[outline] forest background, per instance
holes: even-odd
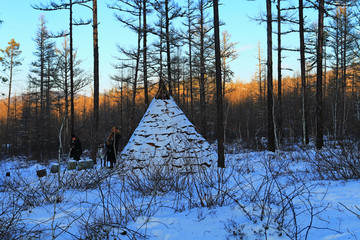
[[[91,1],[73,1],[56,5],[26,3],[28,8],[37,9],[39,16],[51,7],[58,7],[56,13],[61,12],[62,21],[57,21],[57,27],[49,27],[45,16],[40,17],[34,39],[34,57],[27,72],[16,72],[24,62],[21,43],[14,40],[3,46],[1,78],[6,89],[0,104],[0,141],[3,155],[24,155],[43,160],[55,157],[58,153],[60,141],[64,146],[61,151],[66,154],[71,132],[79,136],[85,149],[90,150],[93,142],[99,143],[103,142],[112,126],[120,127],[122,135],[122,146],[126,143],[156,92],[160,80],[165,81],[176,102],[205,138],[212,142],[216,140],[215,59],[211,1],[200,0],[192,1],[126,1],[122,0],[109,2],[106,9],[107,14],[116,16],[112,29],[106,26],[107,31],[120,31],[134,43],[130,46],[112,45],[119,52],[112,52],[112,63],[100,64],[100,68],[115,69],[110,75],[112,83],[108,89],[103,89],[99,96],[99,109],[98,136],[94,132],[94,103],[93,73],[89,73],[80,54],[84,41],[79,42],[74,35],[75,49],[71,59],[68,13],[70,4],[79,16],[73,23],[74,28],[91,28],[92,23],[82,13],[91,8]],[[273,12],[274,60],[275,64],[274,99],[273,115],[277,148],[285,148],[287,143],[308,143],[306,139],[314,140],[316,133],[316,101],[317,19],[318,4],[311,1],[304,1],[306,14],[305,25],[306,81],[304,86],[299,69],[300,48],[299,33],[299,1],[278,1],[272,2]],[[342,0],[326,4],[324,32],[323,71],[323,96],[324,132],[326,140],[358,138],[360,134],[359,57],[359,2]],[[266,148],[266,138],[268,134],[268,59],[260,42],[252,43],[258,45],[252,66],[245,70],[250,79],[246,81],[234,81],[239,74],[239,65],[234,65],[235,59],[244,58],[239,51],[240,44],[232,40],[232,33],[225,24],[221,29],[221,50],[224,111],[225,143],[238,142],[241,146],[256,149]],[[253,22],[265,22],[265,16],[258,7],[259,1],[240,1],[245,7],[258,9],[258,14],[251,16]],[[21,74],[23,91],[13,94],[11,88],[12,78]],[[70,86],[70,66],[74,67],[74,86]],[[71,121],[71,99],[74,106],[73,128]],[[0,34],[7,23],[1,16]],[[93,37],[90,32],[86,41],[92,45]],[[231,6],[230,1],[223,1],[223,6]],[[248,33],[244,31],[241,38],[247,38]],[[13,50],[12,54],[7,54],[6,49]],[[146,25],[143,16],[148,16]],[[76,26],[86,24],[91,26]],[[236,27],[241,28],[241,22]],[[71,88],[74,94],[72,99]]]

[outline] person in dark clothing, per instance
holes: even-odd
[[[79,161],[81,156],[82,152],[81,142],[80,142],[79,138],[74,135],[71,136],[70,151],[70,158],[71,156],[74,160]]]
[[[116,158],[119,147],[119,145],[121,137],[119,130],[115,127],[114,126],[111,130],[111,132],[107,139],[106,144],[106,159],[109,163],[110,161],[110,168],[113,168],[115,163],[116,163]]]

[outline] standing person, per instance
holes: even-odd
[[[82,152],[81,142],[80,142],[79,138],[74,135],[71,136],[70,150],[71,148],[70,154],[70,158],[71,156],[74,160],[79,161],[81,156]]]
[[[106,166],[105,160],[106,160],[105,144],[99,144],[98,148],[97,157],[98,158],[100,159],[100,166]]]
[[[111,130],[111,132],[107,139],[106,144],[106,157],[108,162],[109,160],[110,164],[110,168],[113,168],[115,163],[116,163],[116,158],[119,146],[119,144],[121,137],[119,130],[115,127],[114,126]]]

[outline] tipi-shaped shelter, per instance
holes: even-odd
[[[192,123],[188,119],[183,112],[177,105],[166,89],[165,85],[160,83],[159,89],[155,97],[152,101],[141,121],[129,140],[128,144],[124,148],[120,155],[121,159],[127,167],[140,169],[152,166],[167,166],[172,169],[193,169],[199,166],[205,166],[209,167],[215,163],[217,158],[217,154],[211,147],[207,141],[199,134]]]

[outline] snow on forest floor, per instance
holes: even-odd
[[[8,159],[0,162],[0,200],[1,204],[0,221],[0,239],[169,239],[173,240],[182,239],[324,239],[360,239],[360,182],[355,176],[358,165],[339,167],[339,163],[349,161],[359,164],[359,153],[346,152],[342,149],[334,148],[318,152],[312,150],[280,151],[275,153],[242,151],[226,155],[226,168],[223,170],[215,168],[194,173],[173,171],[161,167],[140,173],[139,170],[129,171],[118,168],[113,170],[100,168],[97,164],[94,169],[78,171],[66,171],[64,162],[60,174],[50,173],[50,164],[41,164],[21,158]],[[48,175],[41,178],[36,177],[36,170],[47,168]],[[5,176],[5,172],[10,172],[10,176]]]

